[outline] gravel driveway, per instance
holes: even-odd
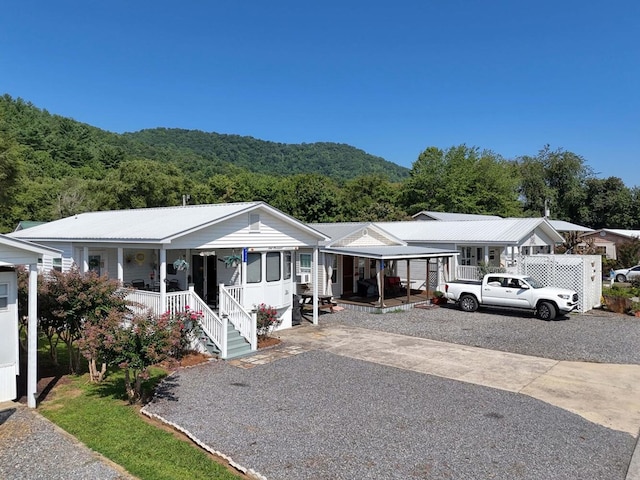
[[[454,479],[471,478],[514,479],[623,479],[636,442],[631,435],[601,427],[565,410],[527,396],[423,374],[313,350],[250,369],[237,368],[224,361],[181,371],[171,377],[148,410],[186,429],[199,440],[270,479]],[[320,316],[320,324],[336,323],[449,342],[563,360],[640,364],[640,322],[634,318],[599,312],[572,315],[552,322],[543,322],[526,313],[485,311],[468,314],[452,306],[384,314],[368,314],[346,310]]]
[[[337,322],[360,327],[459,344],[561,360],[580,361],[603,363],[640,364],[640,318],[597,310],[584,314],[572,314],[550,322],[537,319],[529,312],[484,309],[473,313],[462,312],[453,303],[446,306],[383,314],[371,314],[346,310],[333,314],[322,314],[319,323]]]

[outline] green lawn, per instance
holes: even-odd
[[[120,465],[132,474],[144,480],[213,479],[241,479],[225,466],[217,463],[207,454],[192,443],[179,439],[176,435],[154,426],[143,419],[135,406],[130,406],[125,400],[123,375],[119,371],[112,373],[101,385],[89,384],[87,375],[73,377],[69,375],[54,391],[39,407],[39,412],[91,448]],[[165,373],[158,369],[153,372],[150,385],[157,383]],[[47,359],[42,357],[43,363],[47,364]]]

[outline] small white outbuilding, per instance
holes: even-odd
[[[38,262],[44,255],[60,257],[59,251],[29,242],[0,235],[0,402],[14,400],[17,396],[17,377],[20,373],[18,307],[18,290],[17,267],[24,264],[29,268],[28,307],[28,339],[27,402],[30,407],[36,407],[37,367],[37,272]]]

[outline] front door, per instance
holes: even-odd
[[[353,257],[349,256],[342,256],[342,270],[343,268],[342,282],[343,296],[350,296],[353,292],[353,282],[354,266]]]
[[[217,282],[217,257],[214,255],[203,256],[199,255],[192,255],[192,269],[194,289],[197,295],[201,297],[209,306],[217,306],[218,287]]]

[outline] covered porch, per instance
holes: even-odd
[[[432,288],[431,282],[424,282],[424,288],[417,288],[412,277],[413,273],[418,278],[434,278],[436,286],[449,277],[450,258],[457,256],[458,252],[435,248],[404,245],[382,245],[384,246],[342,247],[329,247],[322,250],[325,255],[335,255],[341,257],[343,261],[337,262],[343,266],[341,290],[335,298],[335,303],[345,308],[354,310],[379,313],[396,310],[407,310],[421,304],[429,304],[436,288]],[[364,258],[364,264],[370,265],[369,275],[363,275],[360,267],[352,279],[344,269],[352,265],[359,266]],[[420,260],[426,271],[412,273],[412,261]]]

